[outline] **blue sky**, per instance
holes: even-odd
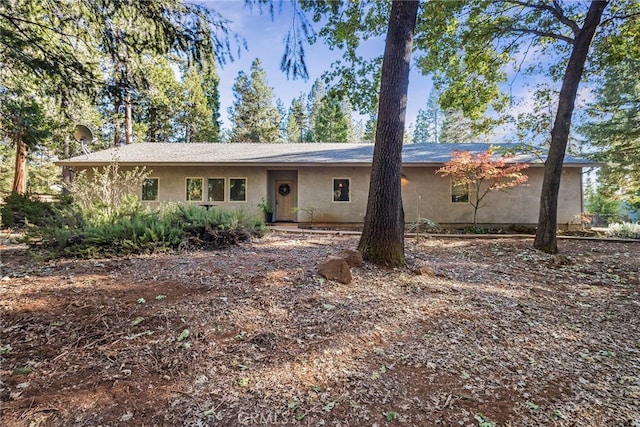
[[[289,2],[282,2],[282,12],[274,14],[273,21],[267,12],[261,15],[257,7],[250,9],[244,5],[244,1],[239,0],[233,1],[218,0],[198,2],[216,11],[231,22],[230,29],[243,37],[247,43],[248,50],[241,50],[239,58],[219,68],[221,100],[221,118],[225,127],[229,126],[227,108],[233,104],[232,86],[240,70],[248,72],[251,64],[255,58],[259,58],[266,73],[269,85],[274,89],[274,96],[281,99],[288,110],[292,99],[298,96],[301,92],[308,94],[314,81],[330,68],[331,63],[340,58],[342,53],[329,50],[319,38],[317,43],[306,48],[306,57],[309,74],[309,80],[288,80],[286,76],[280,69],[280,63],[284,49],[284,40],[291,22],[292,13]],[[410,80],[407,117],[407,123],[413,122],[419,108],[424,108],[431,88],[431,79],[412,69]],[[367,49],[380,56],[384,49],[384,39],[382,38],[368,42]]]
[[[227,111],[234,101],[232,87],[239,71],[249,72],[250,66],[255,58],[259,58],[266,73],[269,85],[274,89],[274,96],[282,100],[287,110],[292,100],[301,93],[308,94],[314,81],[331,68],[331,63],[341,57],[340,51],[331,51],[323,42],[321,38],[313,45],[306,47],[306,59],[310,77],[307,81],[287,79],[286,75],[280,70],[280,63],[284,49],[284,40],[291,23],[292,13],[290,1],[273,0],[277,10],[272,20],[268,12],[261,14],[258,7],[248,8],[243,0],[200,0],[199,3],[216,11],[230,21],[230,30],[245,38],[248,50],[242,49],[239,56],[235,55],[235,60],[219,67],[221,104],[221,119],[225,128],[230,128]],[[550,81],[543,75],[512,75],[503,87],[505,91],[520,101],[509,110],[512,114],[533,109],[533,100],[531,94],[536,85]],[[420,73],[414,63],[411,70],[408,99],[407,118],[407,126],[412,125],[420,108],[424,109],[432,87],[431,78]],[[384,36],[366,42],[363,55],[381,55],[384,49]],[[488,142],[505,142],[513,136],[513,128],[508,126],[494,130],[493,134],[488,136]],[[535,49],[531,49],[527,57],[517,57],[515,62],[525,66],[530,62],[550,61],[539,54]],[[582,82],[578,97],[578,105],[592,97],[587,84]],[[573,118],[578,120],[577,111]]]

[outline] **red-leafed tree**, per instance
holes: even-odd
[[[507,155],[498,157],[494,156],[494,151],[490,149],[480,153],[474,154],[469,151],[453,151],[451,160],[435,172],[446,176],[451,176],[456,184],[470,186],[469,197],[469,202],[474,209],[473,222],[475,227],[477,223],[477,211],[487,205],[482,203],[487,194],[495,190],[505,191],[516,186],[525,184],[529,177],[521,172],[529,166],[527,164],[507,163],[514,156]]]

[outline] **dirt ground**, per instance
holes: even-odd
[[[269,425],[332,426],[640,426],[640,243],[615,243],[604,241],[562,240],[559,247],[567,260],[532,250],[532,239],[425,238],[405,241],[410,266],[429,266],[435,274],[416,275],[411,268],[385,269],[368,264],[352,270],[354,281],[346,286],[317,276],[317,265],[327,256],[357,245],[357,236],[273,233],[262,239],[227,250],[92,260],[39,261],[17,246],[2,246],[0,284],[1,426],[202,426]]]

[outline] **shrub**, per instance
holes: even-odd
[[[205,248],[219,248],[228,247],[248,240],[253,236],[261,237],[266,229],[262,219],[250,216],[240,209],[233,211],[215,209],[205,210],[198,206],[190,205],[178,205],[167,213],[174,223],[183,227],[187,235],[187,244],[192,247]]]
[[[79,221],[74,225],[73,220],[79,210],[76,206],[67,210],[66,215],[59,215],[57,224],[36,228],[40,235],[31,234],[33,245],[50,251],[51,256],[58,256],[88,258],[162,252],[187,248],[206,248],[211,249],[227,247],[247,240],[254,236],[262,236],[266,228],[261,219],[248,216],[242,211],[206,210],[198,206],[173,205],[156,212],[135,212],[129,215],[115,217],[109,222],[95,222]]]
[[[112,162],[101,168],[93,168],[90,172],[83,170],[78,173],[71,188],[75,200],[80,206],[90,222],[110,222],[115,221],[120,217],[139,213],[142,209],[137,197],[136,192],[151,172],[143,168],[135,168],[131,170],[122,170],[116,158]]]
[[[463,229],[464,234],[489,234],[490,230],[486,228],[475,225],[471,227],[467,227]]]
[[[418,218],[408,225],[408,231],[411,232],[417,232],[415,233],[424,232],[430,233],[441,231],[440,225],[436,222],[428,218]]]
[[[633,239],[640,239],[640,223],[630,223],[627,222],[623,223],[615,223],[609,224],[607,232],[607,236],[611,237]]]
[[[3,226],[8,227],[23,227],[27,224],[43,225],[47,216],[51,215],[51,203],[41,201],[28,194],[21,195],[19,194],[11,194],[5,198],[4,203],[0,209],[0,213]]]

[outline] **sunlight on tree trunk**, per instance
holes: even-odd
[[[559,96],[559,102],[551,137],[551,142],[546,162],[541,194],[538,225],[534,242],[534,248],[550,253],[557,253],[557,205],[564,158],[568,140],[578,87],[582,76],[590,45],[608,2],[604,1],[592,1],[583,27],[576,36],[570,58],[566,68]]]
[[[405,263],[404,248],[404,214],[402,205],[401,186],[402,147],[404,134],[411,51],[419,1],[397,1],[392,4],[383,60],[375,144],[371,175],[367,208],[363,231],[358,247],[364,259],[378,264],[391,265],[401,265]]]
[[[16,154],[14,174],[14,180],[12,189],[12,193],[19,194],[25,194],[27,189],[27,158],[28,148],[26,144],[19,140],[15,141],[16,149]]]
[[[132,108],[131,89],[127,87],[125,97],[125,144],[127,145],[132,143],[133,133],[133,123]]]

